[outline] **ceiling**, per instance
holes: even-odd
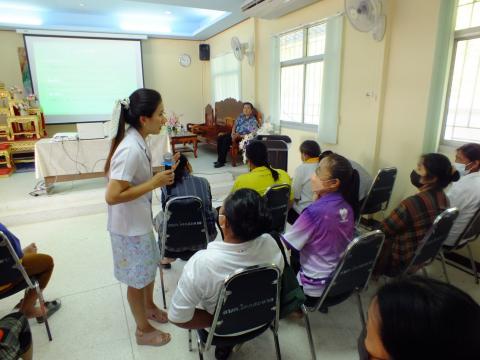
[[[93,32],[128,34],[140,34],[155,37],[198,40],[204,40],[247,18],[241,12],[240,7],[244,0],[96,0],[0,0],[0,29],[26,29]]]

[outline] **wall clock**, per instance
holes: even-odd
[[[191,57],[187,54],[181,54],[179,58],[179,62],[181,66],[186,67],[190,66],[191,62]]]

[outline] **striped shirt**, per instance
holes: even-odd
[[[173,188],[168,188],[168,195],[165,187],[162,188],[162,209],[165,209],[167,199],[171,199],[172,197],[185,196],[197,196],[202,200],[209,236],[211,241],[215,239],[217,234],[216,225],[216,212],[212,207],[212,198],[210,186],[208,182],[205,178],[190,175],[186,173],[181,182],[177,182]],[[161,226],[164,224],[157,224],[160,226],[156,226],[161,234]],[[154,222],[158,222],[159,217],[158,214]]]
[[[404,270],[411,260],[419,243],[423,238],[432,225],[436,217],[449,206],[449,202],[443,190],[435,189],[429,189],[418,193],[403,200],[400,204],[382,223],[383,230],[386,236],[385,242],[390,242],[392,249],[391,254],[386,254],[389,258],[386,274],[391,275],[395,275]]]

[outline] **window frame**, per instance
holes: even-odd
[[[480,39],[480,26],[464,29],[454,31],[454,36],[450,66],[448,77],[448,81],[447,90],[445,98],[445,102],[443,114],[441,137],[440,145],[457,148],[470,142],[465,141],[453,140],[446,140],[445,136],[447,125],[447,121],[449,110],[449,106],[451,94],[453,78],[455,67],[455,62],[457,51],[457,46],[460,41],[466,41],[476,39]],[[480,71],[480,64],[478,70],[476,71]]]
[[[280,116],[280,125],[283,127],[300,130],[311,131],[318,132],[318,124],[311,124],[305,123],[306,82],[307,66],[308,64],[320,62],[324,63],[325,57],[325,48],[322,54],[308,56],[308,30],[313,27],[321,25],[326,26],[327,20],[323,20],[321,21],[312,23],[286,31],[278,35],[280,40],[281,37],[300,30],[303,30],[303,50],[302,57],[290,60],[280,61],[280,49],[278,54],[279,62],[279,77],[280,93],[281,95],[282,83],[282,68],[292,66],[303,65],[303,75],[302,98],[301,122],[299,122],[284,120]],[[279,104],[278,114],[281,115],[281,104]]]

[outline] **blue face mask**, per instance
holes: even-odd
[[[465,168],[471,164],[471,162],[467,164],[457,163],[457,161],[454,165],[457,171],[459,172],[460,176],[464,176],[469,174],[470,172],[469,170],[465,170],[467,169]]]

